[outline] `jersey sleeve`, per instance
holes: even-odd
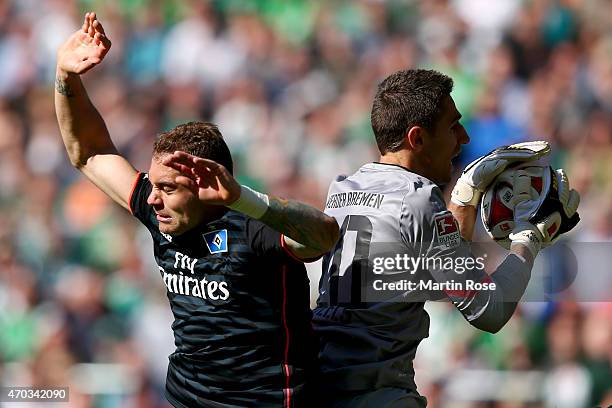
[[[422,267],[429,273],[425,275],[439,283],[447,285],[443,291],[468,321],[476,320],[486,308],[489,302],[488,293],[467,289],[467,282],[491,283],[491,279],[484,269],[484,263],[473,256],[469,242],[464,240],[461,236],[459,226],[453,215],[446,207],[440,189],[433,184],[422,188],[411,194],[407,194],[402,203],[400,231],[405,244],[409,247],[414,254],[422,259]]]
[[[292,261],[303,262],[303,261],[294,256],[284,243],[283,235],[279,232],[257,220],[249,218],[247,221],[247,238],[249,245],[256,255],[264,257],[271,257],[275,259],[281,259],[287,261]]]
[[[152,186],[146,173],[139,172],[134,182],[129,199],[129,208],[131,213],[142,222],[146,224],[150,217],[152,209],[152,207],[147,204],[147,199],[152,190]]]
[[[470,243],[461,237],[459,226],[451,212],[446,209],[441,192],[437,186],[431,186],[422,190],[421,195],[411,199],[405,198],[402,207],[401,227],[402,235],[406,245],[416,245],[418,254],[425,260],[426,269],[434,280],[448,285],[444,292],[454,305],[473,326],[491,332],[496,332],[502,328],[512,315],[528,284],[531,274],[531,268],[515,254],[509,254],[490,277],[485,271],[484,258],[473,257]]]

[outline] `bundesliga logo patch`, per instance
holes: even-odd
[[[446,211],[446,212],[436,215],[434,219],[438,243],[447,248],[457,247],[460,243],[460,234],[457,222],[451,212]]]
[[[228,251],[228,246],[227,229],[222,229],[224,230],[219,230],[210,232],[203,235],[207,246],[211,254],[226,252]]]

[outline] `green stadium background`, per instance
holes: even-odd
[[[420,392],[428,397],[430,408],[578,408],[612,404],[612,81],[612,15],[608,0],[407,0],[307,1],[303,0],[151,1],[0,0],[0,385],[70,386],[72,407],[162,407],[167,356],[173,351],[170,312],[146,230],[69,166],[54,116],[53,89],[56,47],[80,25],[85,10],[96,11],[114,45],[103,64],[84,76],[85,83],[118,148],[141,170],[147,170],[155,135],[187,120],[205,119],[218,123],[231,149],[239,181],[257,189],[322,206],[329,183],[338,174],[351,172],[377,156],[368,118],[375,86],[389,73],[409,67],[435,68],[455,78],[454,96],[472,141],[460,155],[456,168],[500,145],[527,140],[548,140],[553,146],[552,164],[567,169],[572,185],[582,194],[581,223],[568,237],[563,250],[576,253],[578,277],[563,296],[536,297],[521,304],[511,322],[495,336],[472,328],[447,302],[427,305],[432,320],[430,336],[421,344],[415,364]],[[536,284],[545,278],[556,282],[571,273],[560,251],[546,250],[532,279]],[[319,263],[309,266],[315,301]]]

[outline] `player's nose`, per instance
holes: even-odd
[[[152,206],[158,206],[160,205],[162,201],[159,195],[159,194],[156,193],[155,189],[153,189],[147,198],[147,204],[151,205]]]
[[[463,125],[460,124],[460,127],[458,137],[458,143],[461,144],[467,144],[470,142],[470,138],[466,130]]]

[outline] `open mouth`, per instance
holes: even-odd
[[[172,219],[171,217],[162,215],[156,213],[156,218],[159,222],[164,223],[169,223]]]

